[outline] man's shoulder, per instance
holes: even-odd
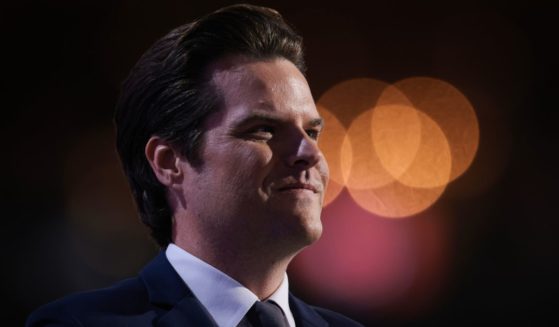
[[[313,310],[315,310],[322,318],[328,322],[330,327],[343,326],[349,326],[347,327],[356,326],[363,327],[363,325],[355,321],[348,317],[334,311],[327,309],[315,306],[311,306]]]
[[[305,325],[306,322],[312,322],[314,326],[316,324],[321,326],[324,325],[331,327],[363,327],[363,325],[337,312],[317,306],[310,305],[306,303],[292,294],[290,294],[290,306],[293,313],[296,318],[295,319]]]
[[[47,304],[40,307],[31,314],[27,321],[26,326],[47,326],[51,325],[56,326],[82,326],[85,321],[91,322],[96,321],[100,322],[106,319],[113,319],[117,316],[125,316],[144,315],[148,310],[149,304],[147,291],[142,281],[137,277],[124,280],[112,286],[107,288],[73,294]]]

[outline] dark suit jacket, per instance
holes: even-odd
[[[126,326],[217,326],[209,314],[171,266],[163,251],[141,271],[138,277],[125,280],[109,288],[83,293],[76,294],[48,304],[40,308],[31,314],[27,321],[26,326],[30,327],[43,326],[97,326],[101,327]],[[297,326],[311,326],[315,327],[330,326],[362,326],[353,320],[334,312],[324,309],[307,305],[301,300],[290,294],[290,307],[294,316]]]

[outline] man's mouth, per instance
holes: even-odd
[[[306,183],[291,183],[289,184],[283,185],[277,189],[280,191],[301,190],[308,190],[313,192],[314,193],[318,193],[320,189],[312,184]]]

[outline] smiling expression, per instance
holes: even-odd
[[[185,179],[184,194],[189,212],[202,222],[202,228],[209,234],[227,238],[234,242],[244,242],[249,239],[259,242],[273,241],[280,245],[300,248],[317,240],[322,231],[320,216],[323,197],[328,177],[328,168],[325,160],[317,145],[323,122],[318,113],[306,80],[299,70],[289,61],[281,58],[262,61],[249,60],[243,57],[228,57],[219,61],[211,67],[211,82],[220,96],[221,108],[205,120],[203,140],[200,151],[201,166],[191,170]]]

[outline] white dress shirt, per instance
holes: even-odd
[[[219,270],[172,243],[166,248],[166,256],[170,263],[190,289],[220,327],[236,327],[255,302],[259,300],[257,296],[248,289],[235,280]],[[280,286],[267,300],[272,300],[282,309],[286,317],[290,327],[295,327],[295,322],[289,306],[289,291],[287,274],[286,274]]]

